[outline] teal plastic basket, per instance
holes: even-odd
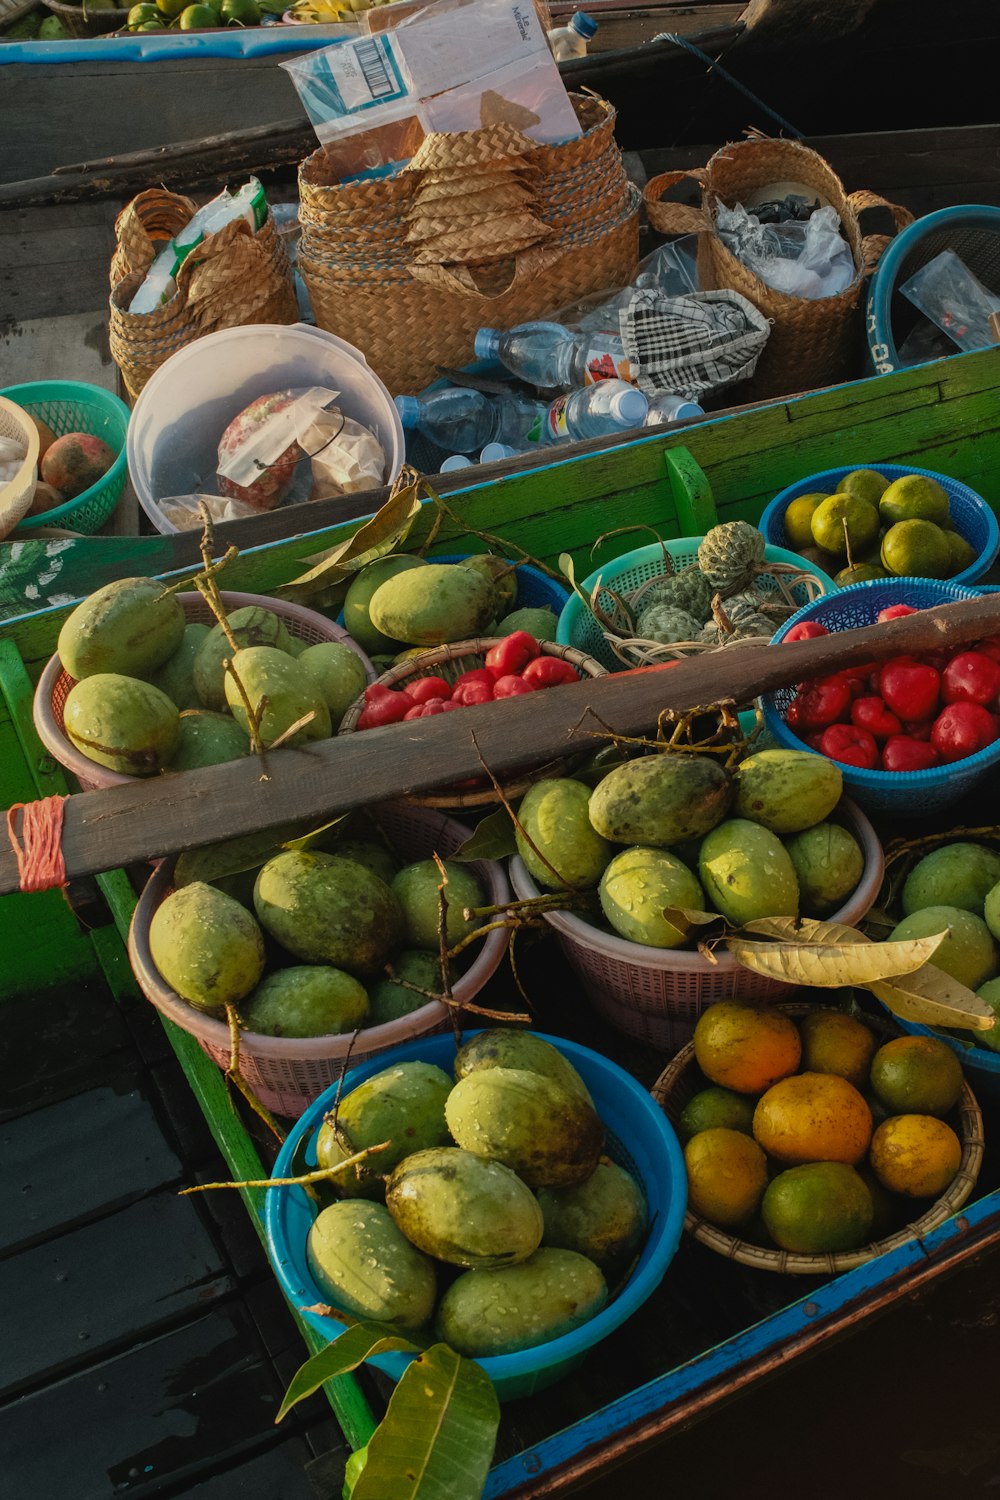
[[[579,586],[588,598],[599,582],[616,593],[630,592],[663,573],[663,550],[668,553],[677,571],[695,562],[702,536],[691,536],[652,544],[624,554],[591,573]],[[599,623],[577,594],[573,592],[560,615],[556,637],[557,643],[573,646],[594,657],[610,671],[626,670],[611,648]],[[764,557],[766,562],[785,564],[816,577],[825,594],[835,592],[836,587],[832,579],[819,568],[794,553],[775,546],[766,545]],[[800,585],[792,590],[798,602],[803,605],[809,602],[807,590]],[[774,580],[762,573],[758,581],[765,586]],[[607,601],[609,608],[612,602],[609,595]]]
[[[117,458],[109,471],[95,484],[73,499],[38,516],[27,516],[14,530],[14,534],[43,526],[57,526],[89,535],[98,531],[110,518],[118,504],[127,478],[126,436],[130,414],[127,405],[117,396],[99,387],[87,383],[70,381],[41,381],[16,385],[0,390],[1,394],[50,427],[57,437],[72,432],[83,432],[101,439],[117,452]]]

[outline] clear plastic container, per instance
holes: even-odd
[[[520,450],[542,441],[542,430],[547,404],[510,393],[491,398],[476,390],[465,387],[449,387],[420,396],[399,396],[394,401],[405,430],[417,429],[433,443],[456,454],[471,455],[480,451],[487,443],[502,442]]]
[[[549,408],[546,420],[546,439],[551,442],[609,436],[644,425],[649,404],[644,394],[624,381],[608,379],[557,398]]]

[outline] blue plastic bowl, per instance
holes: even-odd
[[[959,761],[916,772],[884,772],[841,765],[844,788],[866,811],[899,817],[921,815],[953,805],[1000,762],[1000,739],[975,755]],[[832,632],[872,625],[882,609],[901,602],[919,609],[978,596],[979,590],[961,587],[950,581],[899,578],[873,581],[852,585],[804,606],[774,635],[771,645],[779,644],[793,626],[804,620],[818,621]],[[792,685],[761,697],[765,725],[780,746],[798,750],[811,749],[785,725],[784,715],[796,691]]]
[[[631,1316],[656,1289],[677,1249],[682,1230],[687,1198],[685,1165],[677,1136],[658,1103],[629,1074],[596,1052],[560,1038],[538,1034],[562,1052],[581,1075],[607,1128],[606,1153],[635,1176],[645,1193],[651,1227],[639,1261],[618,1296],[584,1326],[529,1350],[480,1360],[502,1400],[526,1396],[558,1380],[581,1362],[587,1352]],[[305,1252],[307,1234],[315,1216],[315,1207],[302,1188],[271,1188],[267,1193],[265,1222],[269,1251],[279,1280],[290,1301],[306,1321],[333,1342],[344,1330],[344,1324],[308,1310],[327,1299],[310,1275]],[[451,1071],[456,1050],[453,1036],[421,1038],[382,1054],[347,1073],[344,1094],[380,1071],[406,1061],[424,1061]],[[290,1176],[299,1141],[316,1134],[337,1093],[332,1086],[309,1108],[292,1129],[274,1165],[274,1177]],[[370,1363],[397,1380],[413,1356],[393,1353],[375,1357]],[[314,1148],[310,1143],[305,1157],[310,1168],[316,1167]]]
[[[891,481],[907,475],[921,475],[935,479],[948,493],[950,510],[955,529],[976,550],[977,558],[970,566],[946,581],[950,584],[969,584],[986,575],[1000,551],[1000,527],[991,508],[983,498],[969,487],[943,474],[914,467],[891,464],[860,462],[813,474],[782,490],[766,507],[758,526],[768,543],[783,548],[788,546],[784,528],[784,516],[789,503],[803,495],[816,492],[833,492],[842,478],[860,467],[872,469]]]

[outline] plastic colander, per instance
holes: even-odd
[[[108,521],[118,505],[127,477],[126,440],[129,422],[129,409],[122,400],[110,392],[88,383],[69,381],[40,381],[4,388],[0,394],[46,424],[59,437],[71,432],[83,432],[99,438],[117,453],[115,462],[103,477],[78,496],[37,516],[26,516],[15,530],[23,531],[40,526],[56,526],[90,535],[98,530]]]

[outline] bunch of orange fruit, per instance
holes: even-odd
[[[883,1237],[923,1212],[917,1203],[943,1194],[959,1169],[962,1153],[960,1138],[944,1118],[956,1108],[964,1084],[960,1063],[948,1045],[931,1037],[901,1036],[883,1044],[866,1024],[847,1013],[816,1009],[795,1020],[777,1010],[721,1001],[702,1013],[694,1033],[695,1058],[710,1086],[692,1096],[679,1118],[678,1131],[685,1148],[690,1210],[710,1223],[758,1244],[807,1254],[853,1250]]]

